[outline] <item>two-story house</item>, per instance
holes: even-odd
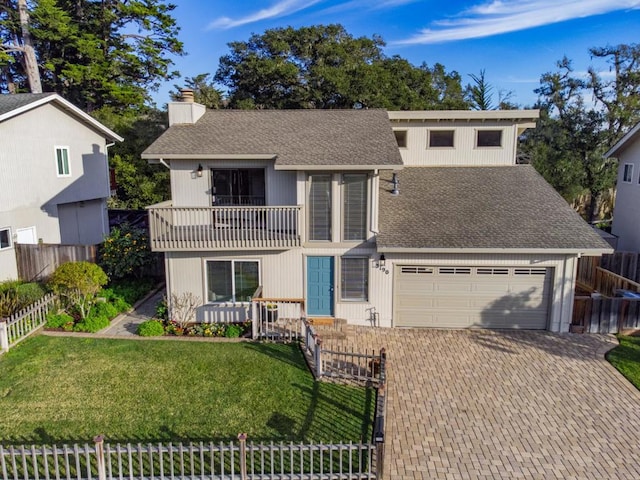
[[[618,237],[617,248],[622,251],[640,252],[640,123],[635,126],[605,154],[605,158],[614,157],[619,160],[615,203],[613,216],[612,233]]]
[[[567,331],[571,318],[577,258],[581,255],[600,255],[612,250],[530,166],[515,165],[518,134],[535,125],[538,111],[473,112],[469,111],[391,112],[380,110],[316,110],[210,111],[193,102],[188,92],[184,101],[169,104],[170,128],[143,153],[143,157],[171,168],[172,201],[149,207],[152,248],[165,253],[168,291],[177,296],[188,292],[202,299],[197,321],[242,321],[249,313],[249,301],[260,286],[265,297],[305,299],[307,317],[340,317],[353,324],[379,326],[521,328]]]
[[[0,281],[18,277],[14,247],[16,243],[93,244],[101,242],[108,231],[108,222],[106,201],[110,194],[107,149],[110,143],[122,138],[55,93],[0,95]]]

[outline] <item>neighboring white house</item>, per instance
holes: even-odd
[[[101,242],[108,231],[106,200],[110,194],[107,155],[108,144],[122,138],[58,95],[51,93],[0,95],[0,281],[18,277],[14,247],[16,243],[93,244]]]
[[[263,297],[305,299],[307,317],[342,317],[352,324],[381,326],[519,328],[567,331],[571,320],[577,259],[582,255],[610,253],[611,249],[530,166],[515,165],[517,136],[535,125],[538,111],[473,112],[469,111],[389,112],[378,110],[271,110],[255,111],[211,110],[187,100],[169,104],[170,128],[141,155],[147,160],[165,164],[171,168],[172,201],[149,207],[152,249],[165,252],[166,278],[170,294],[190,293],[204,300],[195,317],[199,322],[245,320],[252,294],[261,285]]]
[[[640,122],[631,130],[605,154],[605,158],[614,157],[619,160],[616,194],[616,198],[613,215],[612,233],[618,237],[617,250],[640,252]]]

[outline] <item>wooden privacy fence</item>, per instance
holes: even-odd
[[[615,296],[616,290],[622,289],[640,292],[640,283],[637,282],[623,274],[609,270],[605,265],[613,264],[614,260],[603,258],[606,257],[614,257],[627,258],[622,256],[622,251],[617,254],[603,256],[602,260],[598,257],[581,257],[578,262],[577,281],[578,286],[587,291],[596,291],[606,296],[611,297]],[[630,274],[635,278],[635,270],[629,267],[620,269]],[[628,262],[624,262],[620,260],[615,263],[619,266],[623,264],[628,266]]]
[[[59,265],[71,261],[87,261],[95,263],[97,258],[97,245],[70,245],[48,244],[16,244],[16,258],[19,278],[28,281],[47,278],[52,274]]]
[[[572,324],[584,327],[585,333],[618,333],[624,329],[640,329],[640,299],[626,298],[616,297],[612,298],[603,296],[576,296],[574,300],[574,304]]]
[[[635,282],[640,283],[640,254],[637,252],[629,252],[617,251],[616,253],[603,255],[600,260],[600,266],[605,269]]]
[[[247,444],[245,434],[240,434],[237,442],[222,443],[158,444],[116,445],[104,444],[101,436],[94,438],[94,444],[53,446],[0,446],[0,480],[146,480],[170,478],[211,480],[250,479],[270,480],[307,479],[363,480],[381,478],[378,474],[376,446],[372,444],[283,444]]]
[[[38,301],[31,305],[7,318],[0,319],[0,353],[4,353],[12,347],[35,332],[46,323],[46,316],[52,308],[58,297],[53,294],[48,294]]]

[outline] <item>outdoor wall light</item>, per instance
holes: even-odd
[[[378,261],[379,268],[384,268],[386,264],[386,259],[384,253],[380,255],[379,262]]]
[[[203,166],[200,164],[199,163],[197,170],[197,175],[198,177],[202,177],[203,175]]]

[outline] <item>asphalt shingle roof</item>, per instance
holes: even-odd
[[[0,95],[0,115],[2,115],[9,112],[27,105],[40,99],[55,94],[51,93],[39,93],[35,94],[27,93],[21,94],[4,94]]]
[[[366,166],[403,165],[386,111],[379,110],[209,110],[194,124],[172,126],[142,153],[145,158],[163,157],[182,155],[255,155],[276,154],[276,165],[335,166]]]
[[[399,196],[391,195],[391,172],[382,173],[380,183],[380,210],[378,248],[436,249],[440,248],[564,249],[573,250],[608,249],[608,245],[530,165],[500,167],[420,167],[406,168],[399,173]]]

